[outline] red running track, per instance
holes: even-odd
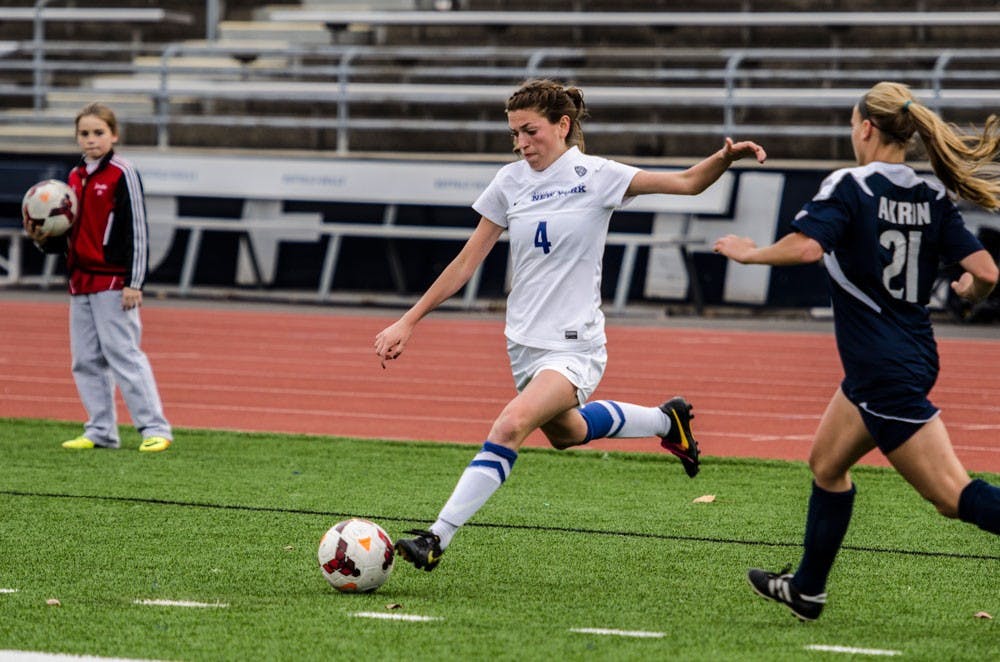
[[[394,318],[384,314],[350,314],[327,308],[233,309],[231,305],[186,307],[151,300],[143,309],[144,348],[151,359],[169,420],[175,427],[216,428],[395,439],[481,443],[494,417],[514,394],[500,320],[475,321],[442,313],[422,321],[402,358],[382,370],[372,350],[373,336]],[[608,323],[610,365],[596,397],[654,405],[678,393],[695,405],[694,429],[705,455],[806,460],[813,431],[842,374],[831,333],[717,330],[707,320],[702,328],[677,328],[665,325],[623,326]],[[70,373],[67,300],[46,301],[0,300],[0,416],[85,421]],[[931,397],[941,409],[959,455],[968,470],[1000,472],[1000,340],[941,338],[942,374]],[[654,440],[599,440],[589,446],[601,450],[658,451]],[[866,464],[887,464],[877,451],[865,457]],[[527,440],[530,447],[547,445],[538,432]],[[127,410],[119,403],[119,420],[129,422]]]

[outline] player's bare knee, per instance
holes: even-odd
[[[518,443],[522,440],[529,434],[531,430],[527,429],[529,425],[526,418],[518,415],[514,412],[508,410],[504,410],[494,423],[490,433],[490,440],[501,445],[505,445]]]
[[[820,458],[810,456],[809,466],[817,484],[824,489],[835,491],[846,482],[850,481],[848,472],[843,470],[838,464],[830,463]]]

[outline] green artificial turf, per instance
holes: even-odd
[[[79,434],[79,424],[0,418],[0,590],[0,649],[161,660],[314,660],[392,658],[431,660],[635,659],[732,660],[862,659],[807,648],[816,645],[895,651],[912,660],[998,659],[1000,638],[995,621],[975,616],[984,611],[1000,619],[1000,539],[939,515],[891,470],[862,467],[853,472],[858,489],[854,519],[831,577],[827,609],[817,623],[799,624],[784,607],[754,596],[744,580],[747,567],[777,568],[798,560],[811,476],[802,463],[705,458],[700,476],[689,480],[671,455],[525,449],[507,482],[455,539],[437,570],[427,574],[399,561],[387,583],[374,594],[340,595],[324,582],[315,557],[319,540],[329,526],[352,515],[371,518],[396,539],[404,530],[432,522],[475,450],[474,446],[178,429],[176,443],[167,453],[140,454],[134,430],[123,428],[123,450],[66,451],[57,442]],[[436,618],[419,622],[362,618],[361,612]],[[136,600],[193,601],[208,607],[147,606]],[[615,630],[644,636],[586,633],[579,629]],[[702,495],[715,495],[714,503],[693,503]]]

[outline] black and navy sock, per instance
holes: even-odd
[[[804,543],[804,554],[792,581],[796,588],[805,595],[817,595],[824,592],[828,576],[848,528],[851,519],[856,489],[854,485],[846,492],[830,492],[820,488],[814,481],[809,503]]]
[[[960,496],[959,505],[959,517],[962,521],[974,524],[982,529],[1000,535],[1000,489],[980,479],[975,479],[964,488]]]

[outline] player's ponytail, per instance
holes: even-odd
[[[566,87],[564,90],[565,95],[571,100],[576,111],[575,115],[570,115],[571,125],[570,132],[566,139],[569,146],[576,146],[583,153],[585,144],[581,122],[587,116],[587,112],[582,91],[579,87]]]
[[[584,151],[584,138],[581,122],[587,115],[582,90],[576,87],[567,87],[555,81],[544,79],[528,80],[507,99],[505,112],[530,109],[536,111],[552,123],[558,123],[562,116],[567,116],[570,121],[570,128],[566,140],[568,147],[576,146],[580,151]]]
[[[1000,165],[996,162],[1000,154],[1000,117],[989,115],[980,133],[966,133],[955,125],[944,121],[937,113],[914,98],[908,86],[899,83],[881,82],[869,90],[858,104],[859,115],[879,129],[884,141],[905,144],[915,132],[921,137],[933,170],[942,183],[959,197],[988,210],[1000,209]]]

